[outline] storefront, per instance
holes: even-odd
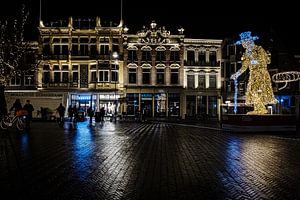
[[[180,115],[180,93],[127,93],[126,98],[126,114],[129,115],[135,115],[139,112],[140,112],[146,117],[179,117]]]
[[[68,106],[72,105],[72,107],[76,106],[77,109],[81,112],[87,113],[86,112],[88,108],[88,107],[92,107],[93,111],[99,112],[102,107],[103,107],[105,111],[105,115],[113,115],[114,112],[119,113],[120,111],[120,104],[119,102],[120,96],[119,94],[105,93],[88,93],[86,94],[70,94],[69,97]]]

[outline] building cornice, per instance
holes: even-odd
[[[184,38],[184,43],[185,45],[196,44],[200,44],[215,45],[221,45],[223,40],[219,39],[198,39]]]

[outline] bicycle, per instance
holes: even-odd
[[[62,116],[63,117],[60,116],[56,118],[56,120],[59,126],[62,127],[64,126],[64,117]]]
[[[17,112],[15,116],[14,113],[10,113],[2,118],[0,123],[0,127],[4,130],[8,129],[8,128],[13,126],[15,123],[16,128],[20,131],[24,130],[25,126],[26,114],[24,111],[19,111],[21,112]]]

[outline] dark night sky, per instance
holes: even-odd
[[[249,30],[254,32],[254,34],[263,37],[272,33],[273,39],[278,40],[284,47],[293,52],[300,53],[300,29],[300,16],[298,16],[297,6],[286,0],[279,3],[274,3],[274,1],[264,1],[264,6],[259,0],[234,2],[227,0],[220,1],[206,0],[185,0],[180,2],[173,0],[149,0],[143,1],[123,0],[123,18],[126,24],[129,28],[129,33],[134,33],[144,25],[149,25],[152,20],[155,20],[159,26],[164,26],[173,33],[177,33],[177,28],[184,27],[186,37],[222,39],[226,37],[232,37],[237,40],[240,32]],[[120,0],[112,0],[108,1],[98,0],[71,1],[55,0],[42,0],[42,18],[44,22],[51,20],[68,19],[69,16],[84,18],[100,16],[102,21],[112,21],[119,24],[120,14]],[[31,30],[34,30],[38,23],[39,9],[39,0],[26,0],[30,12]],[[1,15],[13,15],[11,11],[17,10],[18,1],[9,2],[1,6]]]

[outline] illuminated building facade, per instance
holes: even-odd
[[[200,114],[205,114],[215,118],[219,117],[221,78],[221,40],[191,39],[185,38],[183,29],[178,29],[177,33],[173,34],[164,27],[160,27],[153,21],[149,27],[144,27],[135,34],[128,33],[128,29],[121,23],[115,26],[111,24],[104,26],[98,17],[94,20],[78,20],[70,18],[66,21],[53,22],[45,25],[41,20],[39,28],[39,38],[36,48],[40,63],[33,80],[34,87],[31,93],[16,93],[11,99],[28,95],[36,109],[33,117],[39,117],[39,111],[41,107],[55,111],[60,102],[67,106],[75,106],[85,112],[90,105],[96,112],[104,106],[107,114],[119,114],[136,115],[140,113],[147,117],[174,117],[178,118],[193,117]]]
[[[183,106],[181,102],[183,98],[183,78],[184,68],[183,64],[184,40],[183,30],[180,29],[178,35],[173,35],[163,27],[158,27],[156,23],[152,22],[149,27],[145,27],[136,34],[123,34],[124,44],[124,85],[126,93],[124,104],[127,114],[133,115],[140,111],[147,117],[178,117],[183,116]]]
[[[219,119],[220,117],[221,91],[221,65],[222,53],[221,48],[222,44],[222,40],[202,39],[191,39],[185,38],[184,41],[185,50],[184,51],[184,94],[185,98],[183,99],[186,106],[184,112],[187,118],[193,118],[196,116],[202,118],[206,116],[213,118]]]
[[[100,20],[97,16],[96,20],[74,20],[70,17],[68,22],[59,24],[53,24],[46,26],[41,23],[39,28],[40,38],[39,38],[41,61],[38,71],[37,82],[38,91],[45,96],[55,96],[55,100],[49,106],[53,109],[61,102],[67,106],[75,106],[85,112],[90,105],[96,112],[103,106],[108,114],[112,114],[116,111],[119,112],[120,107],[119,100],[123,85],[123,64],[122,59],[123,55],[122,44],[122,29],[121,24],[118,26],[102,26]]]

